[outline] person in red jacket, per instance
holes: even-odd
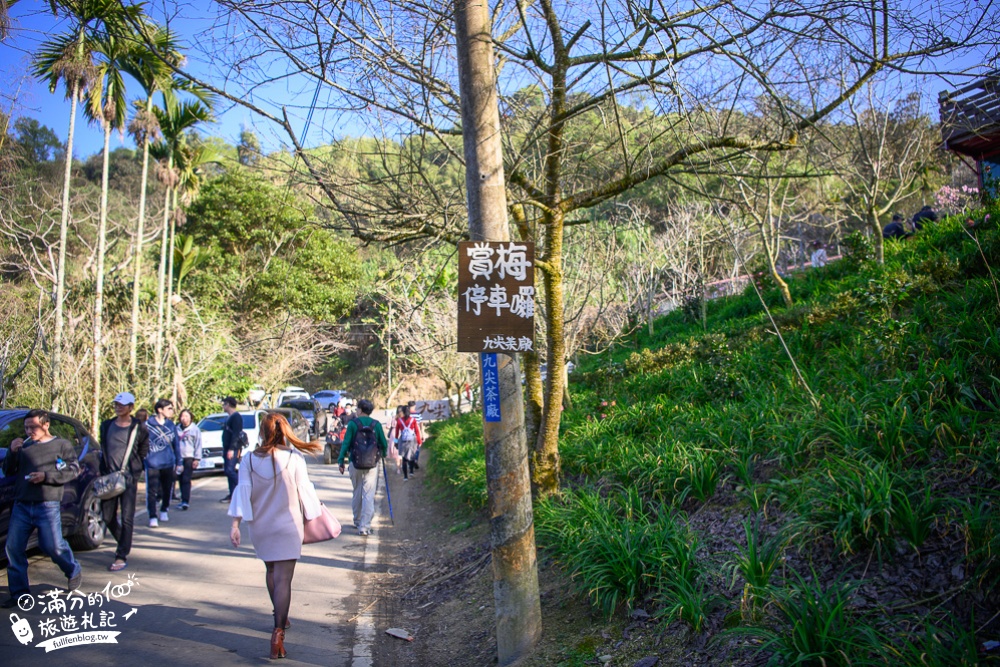
[[[410,413],[409,406],[400,406],[397,411],[397,415],[390,429],[390,441],[395,436],[399,453],[402,459],[402,467],[405,482],[411,474],[415,473],[416,467],[415,459],[423,440],[420,430],[419,422]]]

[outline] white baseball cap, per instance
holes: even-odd
[[[125,392],[120,392],[114,397],[113,401],[118,403],[122,405],[135,405],[135,398],[133,394],[127,391]]]

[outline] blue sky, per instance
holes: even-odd
[[[23,0],[12,8],[13,25],[10,37],[0,44],[0,102],[5,113],[13,108],[14,116],[31,116],[53,129],[61,139],[65,141],[70,106],[62,89],[53,94],[30,75],[31,55],[45,40],[68,29],[68,23],[51,16],[47,3],[37,0]],[[278,133],[269,121],[260,119],[244,108],[220,102],[217,112],[217,122],[204,128],[206,133],[236,144],[242,126],[250,127],[259,135],[266,151],[289,143],[286,138]],[[182,43],[204,38],[205,31],[210,31],[214,21],[207,11],[189,4],[183,6],[183,14],[170,17],[170,25],[182,37]],[[77,118],[73,153],[78,159],[99,152],[103,144],[102,132],[97,126],[88,125],[81,112]],[[195,59],[194,49],[185,49],[191,58],[187,66],[194,74],[218,83],[211,62]],[[312,91],[267,91],[294,107],[299,101],[307,107],[311,100]],[[115,134],[112,138],[112,147],[133,146],[132,139]],[[164,15],[152,5],[146,9],[160,21]],[[134,84],[135,97],[140,97],[140,88]],[[299,119],[298,128],[305,124]]]
[[[69,106],[62,91],[53,94],[29,75],[31,53],[46,39],[67,29],[67,23],[53,17],[44,0],[22,0],[12,8],[13,27],[11,36],[0,44],[0,104],[5,111],[13,110],[15,116],[27,115],[52,128],[60,138],[65,139],[68,120]],[[185,49],[190,59],[186,67],[196,76],[224,87],[225,74],[222,63],[211,59],[212,40],[225,36],[226,17],[217,15],[213,3],[196,0],[149,0],[145,9],[155,20],[168,23],[181,39],[199,47]],[[258,117],[243,107],[222,102],[217,110],[218,122],[205,128],[205,132],[235,144],[243,125],[257,132],[266,151],[289,145],[287,135],[269,121]],[[276,112],[279,105],[286,105],[297,132],[301,132],[315,88],[313,84],[300,78],[290,78],[256,92],[255,103]],[[309,146],[327,142],[334,137],[377,133],[375,115],[362,112],[356,115],[319,111],[313,120],[305,144]],[[99,128],[87,124],[81,113],[77,118],[77,131],[73,152],[78,159],[99,152],[103,144]],[[936,78],[923,82],[928,113],[935,115],[936,93],[950,86],[948,81]],[[974,66],[997,55],[995,45],[989,53],[973,54],[943,65],[948,69],[959,70]],[[115,134],[112,139],[112,147],[131,146],[131,139]],[[135,97],[140,94],[136,84]]]

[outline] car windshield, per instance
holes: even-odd
[[[222,431],[229,416],[224,415],[212,415],[201,420],[198,425],[200,430],[204,432]],[[243,429],[254,429],[256,426],[254,414],[242,414]]]
[[[307,401],[286,401],[282,403],[281,407],[288,408],[293,408],[297,409],[301,411],[313,411],[315,407],[311,402]]]
[[[338,392],[325,390],[314,393],[313,397],[333,397],[338,395]]]

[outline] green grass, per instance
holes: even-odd
[[[1000,607],[994,598],[1000,578],[1000,305],[987,263],[1000,276],[1000,214],[994,209],[991,226],[975,231],[983,253],[956,219],[948,219],[903,243],[888,244],[885,266],[846,260],[790,278],[795,307],[785,308],[776,289],[763,295],[819,405],[811,403],[753,292],[708,303],[707,330],[678,311],[658,320],[652,337],[644,330],[604,353],[582,359],[571,385],[575,408],[565,413],[560,446],[566,489],[536,506],[537,539],[605,613],[656,600],[660,616],[702,630],[713,613],[735,615],[751,622],[768,653],[789,664],[832,664],[898,663],[898,653],[946,656],[954,648],[958,665],[975,653],[976,629],[954,620],[945,602],[932,606],[916,625],[888,614],[859,622],[849,603],[855,597],[852,580],[891,564],[945,550],[942,575],[961,564],[980,592],[958,605],[976,606],[988,620]],[[486,505],[480,416],[469,415],[435,427],[436,475],[443,486],[475,509]],[[726,534],[699,535],[695,518],[713,512]],[[814,563],[825,563],[824,581],[804,580]],[[742,580],[744,595],[734,601],[728,587]],[[782,537],[764,540],[761,524]],[[781,560],[796,553],[797,570]],[[808,639],[828,623],[830,632]]]

